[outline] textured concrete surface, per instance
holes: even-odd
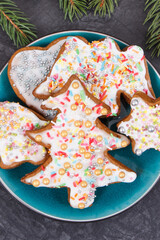
[[[65,240],[79,239],[94,240],[149,240],[156,240],[160,239],[160,182],[158,182],[150,192],[143,199],[130,209],[112,218],[97,222],[87,223],[70,223],[54,220],[40,215],[28,209],[11,196],[3,186],[0,186],[0,240],[25,240],[29,239],[34,240],[50,240],[54,239]],[[143,26],[143,24],[146,14],[144,11],[145,0],[121,0],[119,6],[115,11],[111,19],[106,18],[94,17],[92,12],[88,16],[84,16],[80,21],[75,21],[72,23],[68,21],[64,21],[62,12],[58,6],[58,0],[14,0],[18,5],[26,14],[37,27],[38,31],[38,38],[54,32],[79,29],[97,31],[111,35],[116,37],[131,44],[136,44],[141,46],[145,50],[145,54],[160,73],[160,59],[154,58],[153,60],[150,56],[151,52],[145,49],[147,25]],[[5,65],[16,49],[16,48],[5,33],[0,28],[0,70]]]

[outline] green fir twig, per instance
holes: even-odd
[[[96,9],[94,11],[94,15],[98,14],[97,13],[102,17],[104,17],[107,13],[110,18],[111,16],[111,15],[114,11],[115,10],[115,6],[118,6],[118,1],[120,0],[90,0],[89,5],[90,10],[92,8]]]
[[[20,11],[20,10],[15,3],[11,0],[1,0],[0,3],[0,25],[5,32],[7,33],[11,40],[13,40],[14,44],[18,47],[19,46],[24,46],[30,43],[33,39],[37,37],[35,33],[35,26],[32,24],[30,24],[28,18],[25,17],[23,12]]]
[[[62,8],[65,15],[64,16],[65,20],[68,16],[70,20],[73,21],[73,18],[76,17],[78,19],[82,17],[84,15],[82,14],[87,14],[86,10],[87,6],[87,0],[59,0],[59,5],[61,10]]]
[[[145,20],[144,24],[149,21],[151,22],[150,26],[149,26],[147,35],[148,39],[146,43],[148,44],[148,49],[153,49],[152,53],[152,57],[153,56],[157,55],[158,58],[160,55],[160,0],[147,0],[145,10],[150,9]]]

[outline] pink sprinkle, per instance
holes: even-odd
[[[91,131],[93,131],[95,127],[94,125],[91,129]]]
[[[68,97],[64,98],[69,102],[70,102],[70,99]]]
[[[147,94],[148,94],[148,90],[147,89],[143,89],[143,91]]]
[[[95,155],[92,155],[91,160],[92,161],[95,157]]]
[[[55,173],[53,174],[51,174],[51,178],[55,177],[57,174]]]
[[[61,115],[60,115],[63,120],[64,120],[64,117],[62,113]]]
[[[54,74],[56,75],[53,75],[53,77],[56,81],[58,78],[58,74]]]
[[[100,178],[100,179],[102,182],[105,176],[103,176]]]
[[[143,55],[144,56],[140,59],[142,60],[146,57]]]
[[[77,186],[76,182],[73,182],[73,186],[76,187],[77,187]]]
[[[45,169],[43,165],[41,167],[43,172]]]
[[[86,199],[84,198],[86,197],[83,197],[79,198],[79,201]]]
[[[69,92],[71,91],[67,90],[66,96],[69,96]]]

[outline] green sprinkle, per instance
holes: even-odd
[[[79,49],[76,49],[76,52],[79,56]]]
[[[35,126],[37,128],[41,127],[40,126],[39,123],[36,123]]]
[[[143,70],[143,69],[139,63],[137,63],[136,66],[141,73]]]
[[[117,114],[115,113],[111,114],[114,116],[117,116]]]
[[[84,90],[81,90],[80,92],[80,96],[83,102],[84,100],[85,102],[86,96]]]
[[[82,140],[81,139],[78,143],[78,145],[81,144]]]

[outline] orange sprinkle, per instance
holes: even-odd
[[[139,52],[134,49],[131,50],[138,54],[138,53]]]
[[[103,86],[104,87],[106,83],[106,79],[104,79]]]
[[[107,97],[109,95],[105,95],[101,100],[102,101],[104,101]]]
[[[69,197],[73,200],[75,200],[75,198],[71,197]]]
[[[74,121],[74,119],[71,119],[71,120],[66,123],[70,123]]]
[[[79,195],[76,193],[75,196],[76,197]]]

